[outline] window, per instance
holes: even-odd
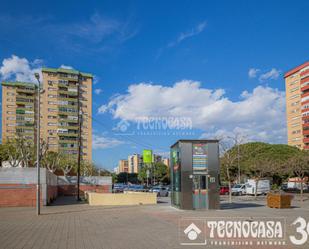
[[[53,81],[49,80],[48,81],[48,85],[52,86],[53,85]]]
[[[48,118],[49,119],[56,119],[58,117],[56,116],[49,115]]]
[[[302,102],[304,102],[308,100],[309,100],[309,96],[304,97],[302,98]]]
[[[297,82],[298,84],[298,80],[295,80],[291,82],[290,85],[291,86],[296,84]]]
[[[15,120],[15,117],[7,117],[7,120]]]
[[[15,96],[15,93],[11,92],[8,92],[7,95],[10,96]]]
[[[299,87],[295,87],[290,90],[291,93],[296,91],[299,90]]]
[[[56,112],[58,110],[55,108],[48,108],[48,112]]]
[[[291,113],[295,113],[299,111],[299,108],[292,110]]]
[[[7,114],[16,114],[12,111],[7,111]]]
[[[300,96],[299,94],[296,94],[292,96],[291,95],[290,99],[294,99]]]
[[[293,133],[291,134],[297,134],[301,133],[301,130],[296,130],[291,132]]]
[[[49,94],[48,97],[51,98],[57,98],[57,95],[55,95]]]
[[[300,118],[302,116],[297,116],[295,117],[294,117],[290,120],[295,120]]]
[[[57,102],[52,101],[48,101],[48,104],[53,105],[57,105]]]
[[[297,102],[293,102],[291,105],[291,106],[295,106],[299,104],[301,102],[299,101],[295,101]]]
[[[48,90],[51,91],[57,91],[57,88],[52,87],[48,87]]]
[[[68,85],[68,81],[66,80],[59,80],[58,83],[61,84]]]
[[[16,106],[12,105],[7,105],[7,108],[14,108]]]
[[[48,143],[48,147],[53,148],[58,146],[58,144],[52,144]]]
[[[298,141],[302,139],[299,137],[295,138],[293,138],[292,141]]]
[[[48,126],[56,126],[58,124],[56,123],[48,122]]]

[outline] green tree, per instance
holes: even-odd
[[[4,144],[4,148],[3,152],[7,155],[8,163],[9,163],[11,167],[18,167],[20,163],[21,159],[21,156],[17,148],[17,144],[15,139],[11,139],[13,140],[8,140],[6,144]]]
[[[169,169],[168,168],[164,163],[159,162],[154,164],[153,173],[153,175],[157,182],[169,181],[168,173]]]
[[[291,176],[296,176],[301,182],[301,201],[303,201],[303,185],[304,177],[306,173],[309,173],[309,152],[305,151],[300,151],[302,152],[297,153],[292,157],[285,163],[283,163],[283,170]]]
[[[96,169],[93,163],[85,160],[81,161],[81,175],[84,176],[93,176],[95,174],[96,170]]]
[[[6,152],[6,147],[5,149],[6,145],[4,144],[0,144],[0,167],[2,167],[2,163],[3,161],[7,161],[8,159],[8,154]]]
[[[41,160],[42,166],[49,170],[49,171],[53,173],[59,168],[61,157],[59,153],[52,151],[47,151],[46,153]]]
[[[77,162],[75,157],[71,157],[70,155],[60,154],[59,169],[63,171],[64,176],[67,176],[70,172],[75,171],[76,171],[77,166]]]

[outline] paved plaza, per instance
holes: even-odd
[[[169,198],[159,198],[158,205],[121,207],[92,207],[87,204],[75,204],[72,199],[60,198],[51,206],[43,207],[41,216],[37,217],[33,208],[0,208],[0,248],[7,249],[61,249],[65,248],[72,249],[104,249],[119,249],[124,248],[128,249],[177,248],[212,248],[204,246],[181,246],[179,242],[179,222],[181,218],[196,217],[200,218],[204,217],[286,217],[288,231],[294,229],[289,224],[300,215],[309,222],[309,201],[307,197],[301,208],[298,198],[294,199],[292,209],[271,209],[265,206],[265,197],[260,197],[256,200],[252,197],[234,197],[234,204],[227,204],[227,197],[222,197],[221,204],[222,209],[215,211],[183,211],[170,207]],[[296,248],[308,248],[308,244],[305,246]],[[282,248],[293,248],[288,245]]]

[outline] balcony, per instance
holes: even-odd
[[[78,143],[78,142],[77,138],[71,139],[73,138],[65,138],[67,139],[59,140],[59,143],[63,144],[62,143],[66,144],[69,143],[73,144],[74,142],[74,144],[77,143]]]
[[[19,105],[17,104],[24,105],[29,105],[33,106],[34,104],[34,102],[30,100],[24,99],[16,99],[16,104]]]
[[[23,109],[16,109],[16,114],[25,114],[25,110]]]
[[[306,70],[300,73],[300,77],[303,78],[307,76],[309,76],[309,69],[306,69]]]
[[[77,98],[63,97],[58,97],[58,100],[63,101],[70,101],[78,103],[77,102]]]
[[[309,130],[303,130],[303,135],[309,135]]]
[[[303,113],[309,111],[309,108],[304,108],[306,109],[302,109],[301,112]]]
[[[58,121],[62,122],[73,123],[78,123],[78,120],[77,119],[75,120],[70,119],[66,118],[58,118]]]
[[[33,99],[35,98],[35,95],[33,94],[29,95],[21,94],[17,94],[16,97],[17,98]]]
[[[309,143],[309,136],[308,138],[304,138],[303,141],[305,143]]]
[[[78,130],[79,128],[79,126],[75,126],[65,125],[59,125],[60,128],[63,129]]]
[[[23,93],[35,93],[35,89],[28,89],[22,88],[18,88],[17,87],[16,92],[20,93],[18,92]]]
[[[78,147],[59,147],[60,150],[78,150]]]
[[[309,150],[309,145],[305,145],[304,148],[304,150]]]
[[[301,91],[303,92],[309,90],[309,81],[308,84],[303,86],[302,88],[301,86]]]
[[[68,74],[67,76],[63,75],[59,75],[59,78],[63,80],[72,81],[77,82],[78,81],[78,77],[70,77]]]
[[[78,133],[58,133],[58,136],[69,137],[78,137]]]

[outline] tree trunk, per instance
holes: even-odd
[[[257,192],[259,179],[256,179],[255,184],[255,199],[257,199]]]
[[[230,179],[229,182],[229,203],[232,203],[232,195],[231,184],[232,186]]]
[[[301,181],[301,189],[300,193],[301,197],[301,202],[303,202],[303,179],[301,178],[300,177]]]

